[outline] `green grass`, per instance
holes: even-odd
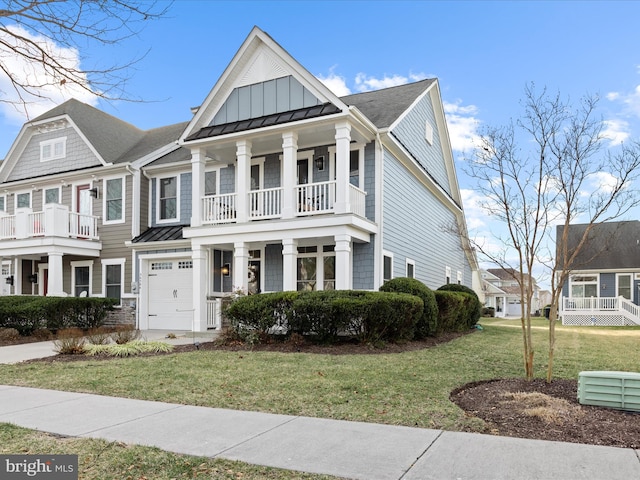
[[[468,417],[448,399],[452,390],[468,382],[486,379],[522,376],[521,331],[517,320],[483,319],[484,330],[429,349],[395,354],[357,355],[329,355],[256,352],[199,351],[146,358],[127,358],[105,361],[35,363],[0,366],[0,383],[74,391],[195,405],[403,425],[452,430],[481,429],[482,422]],[[612,329],[593,327],[564,327],[558,324],[555,378],[576,378],[581,370],[637,370],[640,360],[640,328]],[[546,320],[534,320],[535,376],[544,377],[546,373],[547,343]]]
[[[150,479],[159,480],[182,479],[241,479],[246,480],[283,479],[287,480],[300,479],[318,480],[336,478],[331,476],[309,474],[272,468],[250,465],[240,462],[172,454],[156,448],[128,445],[118,442],[109,442],[101,440],[58,437],[6,424],[0,424],[0,454],[71,454],[78,455],[79,478],[83,480],[133,480]]]

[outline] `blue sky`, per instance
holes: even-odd
[[[584,94],[600,94],[600,111],[614,139],[640,138],[640,1],[590,1],[323,1],[243,2],[176,0],[164,19],[148,23],[138,36],[119,45],[94,47],[78,53],[82,66],[128,61],[149,51],[132,72],[126,89],[131,96],[145,99],[146,103],[124,102],[106,103],[92,99],[79,98],[143,129],[147,129],[190,119],[190,108],[201,103],[254,25],[263,29],[314,75],[326,81],[342,95],[433,76],[439,77],[455,154],[460,154],[481,125],[503,125],[519,114],[525,83],[530,82],[576,100]],[[0,158],[5,156],[25,119],[0,103]],[[459,170],[460,185],[467,199],[473,198],[473,183]],[[470,226],[478,218],[470,200],[465,205]],[[52,103],[32,109],[32,117],[52,107]]]

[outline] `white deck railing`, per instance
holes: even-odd
[[[206,308],[207,328],[220,329],[222,326],[222,298],[210,298],[206,300]]]
[[[335,198],[335,193],[336,181],[329,181],[327,182],[322,182],[299,185],[295,187],[295,200],[297,203],[297,214],[303,216],[332,212],[334,208]]]
[[[362,217],[365,217],[366,207],[366,192],[363,190],[351,184],[349,186],[349,198],[351,209],[353,213]]]
[[[81,238],[98,239],[98,235],[97,226],[99,217],[73,212],[69,212],[69,236],[74,237]]]
[[[202,223],[205,224],[218,224],[235,222],[236,218],[236,204],[237,194],[233,193],[231,194],[212,195],[203,197],[202,202],[202,216],[203,214]]]
[[[260,219],[279,218],[282,214],[282,200],[283,188],[273,188],[269,189],[255,190],[249,193],[249,199],[250,213],[249,218],[253,220]]]
[[[640,306],[636,305],[632,302],[620,296],[621,297],[589,297],[585,298],[573,297],[562,297],[560,314],[563,324],[588,325],[640,325]]]
[[[22,209],[14,215],[5,215],[0,217],[0,240],[13,239],[23,239],[39,237],[52,237],[77,238],[98,240],[98,224],[99,217],[71,212],[65,206],[48,204],[45,211],[33,212],[28,209]]]

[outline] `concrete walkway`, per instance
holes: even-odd
[[[522,439],[425,429],[191,406],[49,390],[0,385],[0,421],[60,435],[93,438],[158,447],[174,453],[240,460],[248,463],[363,480],[531,479],[542,480],[600,479],[617,480],[640,479],[640,452],[628,449]],[[19,362],[15,347],[0,347],[0,359]],[[48,352],[46,345],[20,345],[37,355]],[[166,341],[182,343],[204,340],[189,335]],[[145,332],[147,340],[163,338],[166,332]],[[2,351],[10,349],[11,355]]]

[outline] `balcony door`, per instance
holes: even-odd
[[[92,213],[91,197],[90,192],[90,187],[89,183],[84,185],[78,185],[76,188],[76,205],[77,221],[76,219],[77,227],[77,234],[81,237],[89,237],[91,233],[91,220],[89,217]]]

